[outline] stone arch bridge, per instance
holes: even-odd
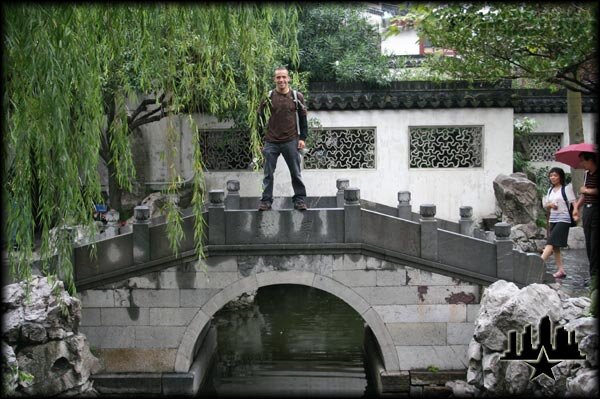
[[[372,371],[380,393],[407,393],[412,371],[434,366],[441,370],[466,370],[467,351],[483,287],[499,279],[511,281],[520,286],[543,281],[544,267],[539,256],[515,251],[509,238],[510,224],[497,223],[493,241],[477,237],[470,207],[461,207],[458,223],[435,219],[435,205],[421,205],[419,214],[411,211],[410,192],[398,192],[399,203],[396,208],[360,199],[360,189],[348,187],[348,180],[338,179],[336,196],[307,199],[309,210],[302,212],[293,210],[291,198],[276,198],[271,211],[257,212],[258,198],[239,197],[239,182],[229,181],[225,190],[211,190],[204,216],[207,226],[204,240],[207,257],[200,262],[194,249],[194,217],[189,209],[183,211],[184,236],[178,254],[173,253],[168,243],[164,218],[149,219],[148,207],[135,207],[135,222],[122,228],[118,235],[74,247],[73,253],[77,286],[83,307],[80,329],[105,365],[103,373],[95,376],[95,383],[101,392],[139,392],[165,394],[196,394],[204,377],[216,345],[215,331],[210,318],[227,303],[264,286],[279,284],[298,284],[323,290],[343,300],[362,316],[366,329],[365,347],[372,359]],[[91,256],[92,246],[96,246],[96,256]]]

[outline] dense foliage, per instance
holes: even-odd
[[[520,172],[527,173],[531,168],[529,154],[529,137],[533,132],[537,124],[536,120],[524,116],[522,119],[515,119],[513,126],[513,172]]]
[[[448,3],[432,6],[421,4],[416,6],[406,16],[398,17],[389,30],[392,35],[402,26],[412,26],[416,28],[420,36],[428,38],[435,49],[451,49],[457,55],[449,57],[438,55],[430,58],[426,64],[434,71],[462,79],[530,79],[536,82],[561,86],[577,92],[588,94],[597,92],[597,66],[596,62],[597,24],[597,6],[593,3],[543,3],[497,2],[491,3]]]
[[[300,27],[298,37],[300,52],[299,71],[308,72],[310,81],[347,82],[362,82],[385,85],[390,80],[387,57],[382,55],[380,49],[380,35],[376,27],[370,24],[365,18],[364,14],[365,8],[359,4],[349,3],[307,3],[302,6],[300,17]]]
[[[419,4],[412,7],[406,15],[395,18],[387,34],[394,34],[404,27],[417,29],[419,36],[428,39],[435,52],[424,63],[424,68],[438,78],[469,80],[489,80],[510,79],[519,86],[524,81],[529,86],[554,89],[567,88],[569,132],[569,143],[578,143],[584,141],[583,131],[581,94],[598,94],[597,77],[597,18],[598,6],[594,3],[554,3],[494,2],[490,3],[465,3]],[[574,187],[579,187],[583,182],[583,174],[572,169]]]
[[[243,3],[201,5],[160,3],[142,6],[126,3],[120,5],[88,4],[46,5],[34,3],[4,5],[4,98],[5,132],[3,144],[5,175],[4,193],[6,215],[5,238],[20,251],[10,252],[11,272],[18,279],[30,276],[30,261],[36,227],[41,231],[43,260],[56,249],[60,259],[57,270],[73,291],[72,268],[70,256],[71,244],[66,230],[58,229],[56,242],[52,245],[50,230],[55,227],[84,224],[93,230],[92,206],[100,201],[99,161],[104,158],[111,175],[110,189],[129,188],[135,174],[128,137],[136,127],[168,117],[169,137],[177,134],[173,126],[173,116],[197,110],[223,115],[238,111],[249,128],[251,142],[256,152],[259,145],[255,108],[272,84],[272,72],[282,55],[293,63],[298,64],[297,26],[298,18],[296,6]],[[201,246],[203,191],[202,155],[196,139],[194,143],[194,177],[192,206],[196,215],[196,240],[199,257],[203,254]],[[181,235],[180,214],[174,205],[168,209],[169,239],[175,249]],[[172,183],[170,190],[175,190],[181,179],[176,168],[169,160],[177,146],[166,146],[165,154]]]

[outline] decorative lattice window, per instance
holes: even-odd
[[[470,168],[482,166],[482,150],[483,128],[479,126],[437,126],[433,127],[409,127],[410,145],[410,168]]]
[[[202,153],[205,167],[209,170],[231,170],[248,169],[252,159],[251,155],[249,134],[243,132],[231,130],[209,130],[209,131],[199,131],[200,146]]]
[[[529,151],[529,155],[530,161],[537,162],[554,161],[554,153],[561,148],[562,138],[562,133],[551,133],[537,134],[528,135]]]
[[[310,150],[304,157],[304,169],[375,169],[376,129],[373,127],[364,127],[362,128],[327,128],[311,129],[307,142],[307,146]]]
[[[304,169],[375,169],[375,128],[320,128],[311,130],[306,144],[310,151],[304,156]],[[238,170],[248,169],[252,159],[248,135],[242,132],[230,130],[209,130],[200,132],[199,139],[205,167],[209,170]]]

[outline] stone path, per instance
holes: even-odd
[[[546,282],[552,287],[559,289],[572,297],[585,296],[589,296],[589,287],[584,286],[584,282],[589,278],[589,264],[585,249],[562,249],[561,253],[565,270],[567,274],[567,278],[555,279],[550,276],[551,281]],[[546,263],[546,270],[550,275],[557,271],[553,255]]]

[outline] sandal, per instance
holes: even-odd
[[[566,273],[564,272],[559,272],[561,271],[554,273],[553,276],[555,278],[562,278],[566,277]]]

